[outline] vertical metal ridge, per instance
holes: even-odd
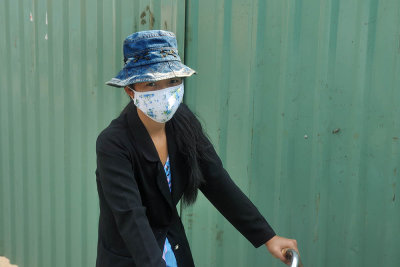
[[[28,227],[28,234],[25,235],[24,240],[25,245],[28,246],[27,257],[24,258],[23,266],[27,263],[35,263],[37,260],[39,241],[36,239],[38,226],[38,220],[35,215],[37,214],[38,207],[36,187],[37,179],[33,179],[32,177],[36,177],[35,158],[37,155],[35,150],[34,152],[35,134],[36,129],[34,124],[35,116],[34,112],[35,100],[33,92],[35,88],[34,76],[35,70],[34,47],[34,24],[30,17],[31,13],[33,18],[33,4],[25,1],[23,9],[23,15],[21,19],[25,24],[25,30],[26,38],[24,42],[25,54],[23,63],[26,69],[26,83],[24,83],[26,100],[26,113],[23,115],[27,118],[24,124],[26,124],[26,131],[24,134],[26,137],[26,152],[27,162],[25,166],[27,170],[26,177],[24,174],[24,183],[26,183],[28,204],[24,205],[27,211],[24,215],[24,220]],[[18,264],[22,264],[20,261]]]
[[[249,64],[247,76],[244,85],[247,90],[248,99],[246,108],[249,112],[246,117],[244,116],[245,121],[242,125],[245,132],[246,155],[247,160],[243,160],[242,167],[244,169],[236,180],[242,182],[239,184],[246,185],[242,189],[252,202],[258,207],[257,191],[256,193],[252,184],[255,180],[253,176],[254,170],[255,153],[254,152],[254,131],[257,129],[255,117],[256,111],[256,104],[255,99],[257,91],[255,88],[260,88],[258,83],[257,76],[258,72],[257,67],[257,55],[259,51],[258,40],[257,36],[258,28],[259,13],[258,9],[265,10],[258,0],[256,1],[252,1],[248,8],[247,12],[249,13],[248,24],[248,46],[253,53],[249,58]],[[242,238],[238,234],[239,258],[237,264],[241,266],[246,266],[249,258],[255,255],[248,248],[247,241]],[[264,216],[269,217],[263,212],[261,212]],[[243,183],[243,177],[246,180]],[[247,119],[248,125],[246,122]]]
[[[64,133],[64,146],[65,150],[64,159],[64,170],[65,198],[64,209],[66,221],[65,226],[65,231],[66,235],[65,244],[66,266],[72,266],[72,260],[71,249],[72,251],[71,232],[71,182],[70,180],[71,176],[71,150],[70,143],[72,140],[70,137],[71,118],[70,116],[71,98],[70,94],[64,93]],[[71,86],[70,77],[70,59],[69,52],[70,54],[69,19],[69,1],[63,1],[62,20],[63,24],[62,28],[63,38],[62,54],[63,62],[63,84],[64,90],[68,90]]]
[[[40,244],[42,251],[41,257],[44,265],[51,265],[51,257],[48,256],[48,251],[52,250],[51,229],[51,202],[49,191],[51,190],[50,163],[49,154],[50,150],[49,141],[50,137],[49,136],[51,126],[50,117],[48,113],[50,102],[48,97],[50,88],[48,74],[47,75],[49,61],[48,54],[49,45],[48,40],[49,37],[47,29],[48,21],[48,15],[46,2],[38,2],[38,13],[36,14],[38,29],[37,35],[38,53],[38,88],[37,88],[40,104],[39,102],[38,117],[39,122],[37,125],[40,130],[40,150],[39,154],[41,167],[41,188],[42,192],[39,204],[41,208],[41,240]]]
[[[83,116],[81,108],[82,106],[82,95],[86,88],[81,86],[83,77],[84,68],[85,64],[82,61],[82,24],[85,22],[80,19],[81,9],[81,3],[78,1],[73,1],[69,7],[69,54],[71,59],[69,63],[70,77],[75,77],[70,80],[69,89],[71,93],[69,94],[68,113],[70,120],[67,125],[69,138],[69,147],[70,151],[69,155],[70,170],[69,174],[70,176],[66,178],[69,184],[70,193],[66,195],[70,206],[70,216],[68,219],[70,226],[70,232],[68,233],[70,240],[70,253],[71,261],[82,262],[82,244],[80,239],[83,233],[82,224],[80,215],[83,207],[82,198],[81,198],[83,170],[82,161],[82,149],[83,147],[81,129],[80,127]],[[77,180],[75,177],[79,177]]]
[[[183,11],[184,19],[184,24],[181,38],[181,44],[183,44],[183,46],[178,44],[178,51],[182,49],[182,52],[180,52],[181,59],[184,64],[186,64],[187,60],[186,59],[186,50],[188,46],[187,32],[188,30],[188,21],[189,11],[188,4],[188,0],[181,0],[184,6],[183,8],[184,12]],[[180,201],[179,204],[179,215],[182,219],[183,213],[183,205]],[[186,97],[184,94],[184,98],[183,102],[185,102]],[[180,14],[179,10],[176,14]]]
[[[96,108],[97,112],[96,111],[97,117],[97,128],[99,131],[102,127],[102,122],[104,121],[103,106],[104,106],[103,95],[104,95],[103,90],[105,81],[103,81],[104,68],[103,67],[104,62],[103,61],[103,55],[104,51],[103,46],[103,0],[97,0],[97,26],[96,30],[97,38],[97,84],[97,104]]]
[[[4,107],[2,106],[4,114],[4,124],[8,125],[7,129],[1,130],[2,144],[1,153],[4,153],[4,160],[2,166],[2,186],[5,186],[2,190],[4,194],[2,197],[4,201],[4,212],[2,217],[4,221],[4,228],[3,232],[4,234],[3,241],[9,246],[5,246],[4,252],[15,260],[15,255],[11,254],[13,249],[12,240],[13,237],[12,232],[12,224],[13,226],[11,208],[12,210],[11,198],[10,191],[11,193],[10,164],[9,160],[11,147],[9,137],[11,132],[9,119],[10,117],[9,106],[11,93],[9,89],[12,82],[8,79],[2,79],[2,83],[4,86],[5,91],[2,92],[2,98],[4,102]],[[9,6],[8,1],[4,1],[2,6],[4,22],[4,39],[3,37],[5,48],[5,61],[7,65],[11,65],[10,46],[10,29]],[[5,69],[3,77],[10,77],[10,68]]]
[[[122,43],[123,39],[121,32],[122,25],[121,12],[121,2],[119,1],[113,1],[113,27],[112,29],[114,42],[113,40],[114,47],[113,45],[113,54],[114,64],[113,69],[117,70],[121,68],[121,64],[123,57],[120,44]],[[115,97],[115,107],[120,107],[122,104],[122,98],[118,97]]]
[[[21,186],[22,202],[22,217],[18,219],[21,220],[23,225],[21,233],[23,237],[29,236],[29,232],[28,221],[25,216],[28,210],[28,190],[27,183],[28,179],[27,174],[27,136],[21,136],[22,146],[22,152],[20,164],[22,165],[21,178],[22,182]],[[22,125],[21,129],[23,134],[27,133],[27,110],[26,106],[27,102],[26,85],[27,85],[26,72],[26,67],[22,60],[20,64],[21,96],[21,115]],[[22,0],[18,0],[18,6],[19,10],[18,11],[18,29],[20,37],[19,54],[20,52],[21,59],[25,59],[25,31],[24,26],[25,22],[23,13],[25,9]],[[26,242],[22,242],[21,246],[22,252],[22,262],[26,262],[29,254],[29,244]]]
[[[375,102],[371,97],[373,89],[372,85],[374,70],[372,67],[375,62],[374,51],[375,53],[376,29],[376,20],[378,5],[378,1],[374,0],[370,0],[368,7],[368,19],[367,32],[365,62],[365,84],[364,88],[367,90],[366,99],[369,100],[365,104]],[[365,204],[365,213],[364,222],[362,225],[366,232],[370,224],[375,222],[370,222],[370,214],[368,211],[371,207],[372,201],[371,196],[367,195],[369,190],[368,185],[374,183],[368,183],[370,179],[375,179],[375,177],[371,177],[371,168],[367,168],[366,174],[363,186],[367,185],[365,189],[364,196],[363,207]],[[375,251],[379,250],[379,244],[370,241],[374,240],[371,235],[367,235],[363,238],[368,245],[363,244],[363,251],[368,255],[372,255]],[[374,144],[374,143],[370,135],[366,135],[364,140],[366,141],[365,146],[367,149],[364,157],[369,164],[366,166],[370,166],[373,161],[370,156],[372,148],[370,144]],[[370,259],[370,264],[379,265],[378,258]],[[368,133],[371,129],[372,125],[369,123],[364,125]],[[366,105],[364,105],[367,115],[369,111]],[[364,117],[364,122],[368,122],[368,117]],[[366,264],[364,258],[361,263]]]
[[[250,27],[251,37],[250,35],[251,44],[250,49],[255,52],[251,58],[251,62],[249,71],[248,88],[257,88],[261,87],[257,80],[257,55],[259,51],[258,38],[259,27],[257,27],[259,19],[259,12],[266,12],[265,6],[263,6],[264,2],[262,3],[258,0],[251,3],[251,16]],[[256,102],[255,98],[257,94],[257,90],[251,93],[251,102],[249,105],[251,108],[249,114],[249,119],[251,122],[250,131],[250,135],[248,151],[248,158],[246,162],[246,170],[248,182],[248,194],[252,196],[253,200],[257,201],[257,192],[252,186],[253,178],[253,170],[256,168],[254,154],[255,156],[255,150],[254,131],[256,127],[255,116],[256,110]]]
[[[316,165],[311,168],[308,197],[307,199],[310,204],[310,223],[306,226],[310,237],[303,246],[310,248],[310,250],[314,249],[321,240],[325,240],[324,235],[320,230],[325,221],[323,219],[326,215],[326,208],[321,206],[326,204],[327,194],[322,184],[323,168],[323,158],[321,158],[321,152],[324,147],[322,140],[326,135],[325,129],[319,122],[324,121],[325,113],[322,107],[324,106],[321,90],[324,86],[323,81],[326,80],[327,72],[327,65],[325,63],[329,53],[323,43],[319,43],[317,47],[316,63],[313,96],[313,104],[312,131],[311,137],[313,141],[311,145],[311,161]],[[324,14],[329,12],[329,5],[321,2],[320,10],[318,20],[319,25],[318,30],[318,40],[324,43],[326,39],[330,32],[325,30],[327,24],[326,22],[330,18]],[[325,251],[321,251],[321,257],[315,261],[315,265],[325,265],[320,260],[321,258],[325,258]],[[305,257],[312,258],[312,254],[308,253]]]
[[[335,70],[333,67],[335,62],[336,54],[337,37],[338,31],[338,23],[339,9],[340,1],[331,1],[330,13],[330,17],[329,40],[329,56],[328,61],[329,65],[328,72],[331,76],[335,77]]]
[[[4,158],[3,153],[5,153],[5,149],[4,145],[5,141],[3,139],[5,135],[7,137],[6,130],[1,129],[0,134],[0,214],[3,214],[3,219],[0,219],[0,251],[4,251],[2,252],[5,253],[5,240],[6,230],[5,223],[4,214],[6,214],[6,193],[4,177],[5,177],[5,169]],[[6,98],[5,93],[6,87],[4,82],[6,79],[4,73],[6,71],[0,71],[0,120],[3,124],[6,120],[6,103],[2,104]],[[3,58],[6,63],[6,52],[5,38],[0,38],[0,58]],[[6,24],[4,20],[5,15],[1,12],[5,9],[3,5],[1,5],[0,14],[0,32],[5,32]]]
[[[189,3],[187,3],[191,0],[182,0],[184,4],[184,21],[183,40],[183,49],[182,60],[185,65],[187,61],[185,54],[186,56],[186,51],[188,48],[188,35],[187,35],[189,28],[189,21],[188,16],[190,15],[189,8]]]
[[[89,106],[88,97],[89,91],[90,89],[88,85],[87,72],[88,67],[87,62],[88,59],[86,46],[87,42],[87,29],[86,16],[87,12],[86,5],[86,1],[80,1],[80,11],[81,33],[80,39],[81,55],[82,76],[81,79],[81,111],[82,117],[80,126],[81,130],[80,135],[81,133],[82,147],[81,145],[82,153],[82,166],[83,179],[81,179],[81,190],[80,195],[82,202],[82,207],[80,215],[81,217],[81,225],[82,233],[85,233],[87,229],[88,216],[87,212],[88,208],[88,204],[85,198],[88,186],[88,183],[86,175],[84,175],[88,173],[88,156],[87,145],[88,141],[87,134],[88,131],[87,122],[89,119],[87,115],[88,113],[88,104]],[[82,256],[81,261],[81,266],[86,266],[90,265],[87,257],[88,253],[87,244],[88,246],[87,238],[83,238],[83,234],[80,239],[81,245]]]
[[[7,195],[5,179],[6,175],[6,164],[4,164],[6,151],[5,144],[6,143],[4,139],[8,136],[6,130],[7,129],[1,129],[0,134],[0,214],[3,214],[2,219],[0,219],[0,249],[5,255],[6,251],[6,221],[5,217],[7,216],[6,209],[7,211]],[[0,121],[5,124],[7,116],[7,106],[6,108],[7,99],[6,94],[5,71],[0,71]],[[5,20],[5,14],[2,13],[5,12],[5,0],[0,5],[0,32],[5,33],[7,24]],[[4,35],[0,40],[0,58],[3,58],[5,63],[7,63],[6,39]]]
[[[364,212],[365,203],[363,185],[365,182],[365,171],[363,174],[362,166],[365,164],[361,152],[352,150],[348,154],[349,161],[347,165],[346,174],[350,175],[348,180],[349,186],[352,190],[351,195],[352,195],[343,215],[343,217],[348,218],[347,229],[345,231],[354,233],[347,238],[342,246],[344,250],[352,250],[352,253],[345,254],[343,261],[348,263],[350,265],[356,265],[359,261],[361,255],[357,255],[358,250],[363,248],[358,247],[364,243],[364,230],[362,226],[358,225],[355,226],[352,222],[357,221],[362,221],[362,215]],[[368,103],[368,99],[365,94],[364,83],[357,78],[365,73],[361,70],[356,72],[356,78],[353,82],[353,86],[354,90],[351,96],[354,109],[348,115],[349,121],[354,121],[354,132],[348,132],[348,138],[346,139],[348,146],[353,146],[358,143],[360,146],[365,147],[369,143],[365,141],[365,135],[364,133],[368,131],[365,127],[366,126],[362,118],[364,113],[366,112],[366,103]],[[357,15],[355,17],[353,29],[355,42],[361,38],[363,38],[363,33],[357,24],[360,20],[362,9],[358,9]],[[348,59],[356,62],[364,60],[364,56],[360,54],[356,46],[354,46],[354,57]],[[361,211],[358,214],[353,211],[357,209]],[[354,136],[361,136],[355,140]],[[348,26],[345,26],[347,31],[349,31]]]
[[[220,111],[218,119],[218,145],[218,149],[222,162],[226,163],[227,155],[227,129],[229,122],[229,118],[226,117],[229,111],[229,88],[230,84],[229,79],[229,75],[227,78],[226,76],[229,72],[223,74],[227,82],[220,84],[220,90],[219,97],[220,95],[219,103]],[[227,0],[223,0],[224,11],[223,16],[224,26],[222,36],[223,34],[223,47],[225,48],[222,53],[222,57],[226,59],[225,64],[229,67],[231,62],[231,58],[229,55],[231,48],[230,41],[231,43],[231,17],[228,15],[231,14],[232,7],[232,3]]]
[[[55,89],[61,85],[60,83],[56,84],[54,76],[54,70],[56,63],[57,57],[54,57],[55,36],[56,36],[53,25],[56,23],[53,19],[55,14],[52,2],[51,0],[47,0],[45,5],[46,13],[45,21],[43,28],[48,37],[47,42],[48,46],[46,51],[48,60],[47,69],[48,77],[47,75],[48,93],[48,105],[47,110],[49,122],[48,132],[49,142],[48,152],[49,168],[48,175],[49,173],[49,211],[50,227],[49,231],[50,237],[49,243],[51,248],[56,252],[59,245],[57,242],[57,237],[56,204],[56,150],[56,133],[55,129],[56,125],[55,120],[56,122],[55,116],[56,112],[55,107],[56,106],[55,99]],[[56,266],[57,262],[56,253],[51,253],[48,260],[52,266]]]
[[[320,199],[322,198],[321,205],[320,203],[321,216],[326,215],[321,220],[321,225],[325,228],[331,228],[330,222],[334,219],[331,215],[333,213],[331,204],[334,196],[332,194],[332,180],[337,177],[332,177],[332,171],[331,164],[325,162],[329,162],[329,157],[332,157],[332,140],[327,137],[327,144],[323,158],[324,162],[323,166],[326,171],[324,177],[326,179],[322,185]],[[331,87],[335,86],[336,71],[335,66],[337,58],[337,41],[339,17],[339,5],[343,2],[337,1],[331,1],[329,20],[330,18],[329,28],[328,47],[326,75],[326,84],[332,84]],[[333,258],[329,252],[329,244],[327,241],[331,237],[329,232],[327,233],[321,233],[327,237],[324,241],[324,248],[321,252],[323,256],[322,261],[323,265],[329,264],[329,262],[334,262],[334,264],[338,264],[335,258]],[[328,127],[332,127],[330,124],[332,123],[328,118]],[[325,113],[326,117],[331,114]],[[325,198],[327,201],[323,201]]]
[[[274,147],[275,151],[275,160],[274,169],[270,171],[272,171],[274,176],[273,181],[274,188],[273,207],[273,219],[272,221],[274,225],[280,225],[281,221],[279,214],[280,206],[281,206],[280,199],[281,190],[282,168],[284,168],[283,164],[282,153],[284,149],[283,139],[280,135],[284,134],[284,120],[279,119],[280,114],[284,112],[284,100],[286,88],[286,76],[288,60],[290,53],[289,49],[291,43],[289,39],[291,12],[292,14],[291,8],[281,7],[281,12],[285,12],[286,9],[289,14],[286,19],[282,21],[283,26],[281,27],[286,30],[281,34],[286,34],[280,37],[282,41],[280,42],[283,44],[280,48],[279,55],[280,53],[279,78],[278,85],[280,89],[277,93],[277,98],[276,105],[277,105],[274,116],[277,122],[274,134],[275,142],[276,146]],[[282,13],[282,18],[286,18],[285,17]]]
[[[197,42],[193,42],[194,38],[198,38],[198,23],[191,23],[192,20],[197,22],[198,18],[198,12],[195,11],[199,9],[199,2],[197,1],[187,0],[186,6],[185,18],[192,18],[191,20],[186,19],[185,24],[185,48],[184,46],[185,54],[185,64],[190,64],[190,66],[195,69],[197,73],[196,73],[195,77],[199,75],[198,64],[198,60],[197,56],[198,46]],[[184,94],[184,103],[191,103],[191,109],[198,115],[198,109],[194,100],[196,98],[196,94]],[[185,82],[185,86],[195,88],[197,85],[197,79],[187,79]]]
[[[8,215],[9,222],[10,228],[9,240],[10,248],[10,258],[16,260],[17,256],[16,247],[17,249],[16,238],[16,227],[15,222],[16,218],[15,209],[16,211],[15,196],[15,186],[13,178],[15,177],[13,162],[15,159],[14,146],[14,130],[13,125],[14,111],[12,105],[8,109],[8,127],[9,131],[8,140],[9,147],[8,156],[8,162],[7,162],[9,171],[8,175],[9,187],[10,211]],[[9,66],[12,67],[11,57],[12,53],[11,48],[11,41],[10,27],[12,23],[10,19],[10,6],[8,1],[6,1],[5,6],[5,10],[6,30],[5,34],[6,39],[7,59],[8,57]],[[7,88],[9,88],[7,98],[7,103],[12,104],[13,100],[12,84],[11,79],[9,79]],[[11,71],[7,67],[7,77],[11,77]]]
[[[37,240],[42,240],[42,212],[43,212],[41,203],[42,189],[42,173],[43,175],[41,160],[41,141],[40,112],[40,105],[41,103],[39,93],[38,91],[34,96],[34,114],[35,136],[34,149],[37,153],[35,160],[36,171],[35,175],[38,179],[36,186],[36,190],[37,194],[36,202],[38,205],[38,212],[39,216],[37,217],[38,221],[37,227]],[[40,88],[39,83],[39,75],[40,71],[39,60],[39,29],[38,25],[39,19],[39,15],[38,2],[34,0],[33,5],[33,23],[34,27],[33,31],[34,41],[34,76],[33,78],[34,88]],[[40,242],[38,245],[38,254],[37,259],[36,266],[44,266],[44,260],[43,256],[44,252],[43,247]]]
[[[14,203],[14,208],[13,215],[15,232],[14,233],[13,242],[16,250],[15,253],[15,258],[22,262],[24,256],[23,241],[23,202],[23,197],[17,197],[21,196],[22,180],[22,170],[20,164],[22,157],[21,133],[22,129],[21,106],[19,105],[21,98],[21,90],[20,75],[21,68],[20,61],[20,47],[23,45],[17,37],[20,32],[18,17],[18,2],[15,1],[10,4],[11,23],[16,29],[10,33],[13,44],[10,51],[11,55],[15,60],[11,65],[13,70],[17,72],[11,72],[11,77],[15,76],[19,78],[10,85],[12,98],[10,103],[11,103],[12,114],[11,121],[11,127],[13,127],[13,135],[12,139],[14,143],[12,146],[13,151],[11,160],[12,174],[10,177],[12,182],[12,200]]]

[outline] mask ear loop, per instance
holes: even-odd
[[[136,95],[137,92],[130,86],[132,85],[127,85],[128,88],[133,92],[134,92],[134,97],[130,97],[133,102]]]
[[[127,85],[127,86],[131,91],[136,92],[131,86],[132,85]]]

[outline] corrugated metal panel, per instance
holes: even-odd
[[[187,80],[185,100],[201,117],[231,176],[260,209],[280,235],[297,238],[306,266],[395,266],[400,264],[396,238],[399,234],[400,216],[398,200],[400,127],[399,123],[400,71],[400,3],[396,0],[346,1],[252,1],[248,0],[228,1],[187,1],[185,18],[185,1],[119,1],[89,0],[51,1],[5,0],[0,3],[0,110],[0,253],[21,266],[94,266],[98,209],[94,177],[95,161],[94,144],[97,134],[117,115],[128,100],[121,91],[106,87],[103,83],[122,67],[121,45],[124,37],[134,31],[151,28],[164,28],[177,32],[181,54],[184,42],[187,63],[198,71],[198,75]],[[263,249],[256,250],[217,213],[201,196],[196,206],[184,210],[184,219],[197,266],[282,266]]]
[[[186,63],[198,71],[198,75],[187,80],[186,101],[201,117],[226,167],[234,180],[254,202],[280,235],[297,238],[305,266],[400,266],[397,238],[400,234],[399,183],[400,157],[400,4],[399,0],[341,1],[330,0],[262,1],[239,0],[235,1],[189,0],[187,4]],[[184,219],[197,266],[283,266],[276,259],[272,259],[265,248],[255,249],[202,197],[193,208],[184,210]]]
[[[98,209],[95,181],[95,142],[97,135],[122,109],[130,99],[121,91],[104,85],[105,81],[114,76],[122,66],[122,41],[129,34],[135,31],[154,28],[176,31],[180,48],[184,47],[184,22],[185,4],[184,0],[142,1],[127,1],[82,0],[56,1],[6,0],[0,2],[0,119],[1,123],[0,144],[0,255],[5,255],[20,266],[94,266],[96,252]]]

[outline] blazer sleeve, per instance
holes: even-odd
[[[211,156],[207,159],[201,159],[201,168],[205,181],[205,182],[200,188],[201,191],[205,196],[228,221],[245,237],[252,243],[254,247],[258,247],[264,244],[276,234],[263,216],[249,199],[238,187],[232,180],[223,165],[212,144],[210,142],[207,149],[207,154]]]
[[[167,266],[162,258],[162,252],[159,247],[149,224],[146,214],[146,209],[142,204],[140,194],[133,172],[133,167],[127,150],[114,138],[110,138],[99,136],[96,143],[97,165],[100,183],[107,203],[111,209],[114,216],[117,227],[131,255],[137,266],[154,267],[152,266],[163,267]]]

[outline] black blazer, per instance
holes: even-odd
[[[128,112],[122,114],[111,122],[98,136],[96,144],[97,161],[96,178],[100,209],[96,267],[129,267],[136,266],[141,267],[166,266],[162,256],[162,252],[166,236],[170,242],[179,267],[189,267],[194,265],[191,253],[181,220],[176,207],[184,192],[188,170],[183,157],[177,149],[173,130],[170,124],[166,122],[166,133],[172,180],[172,192],[170,192],[163,167],[151,138],[138,116],[136,108],[132,101],[128,106]],[[233,182],[224,168],[220,159],[210,142],[209,147],[213,160],[200,162],[201,167],[206,183],[199,189],[222,214],[226,218],[256,247],[260,246],[273,237],[275,233],[257,209]]]

